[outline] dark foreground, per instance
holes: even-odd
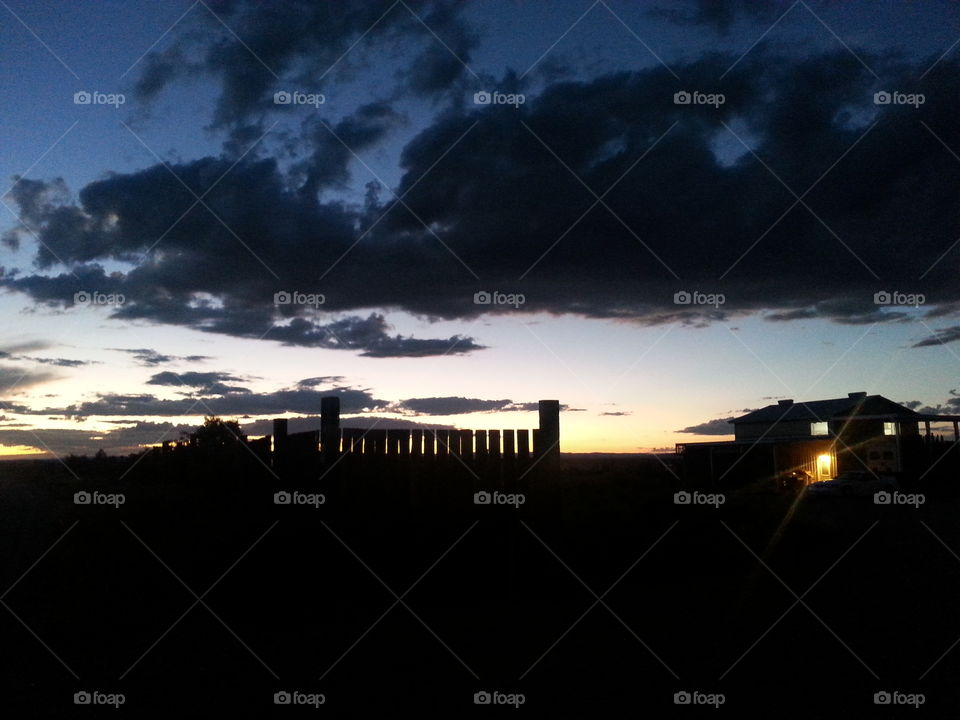
[[[380,713],[451,717],[500,714],[568,717],[721,717],[759,711],[766,717],[947,717],[960,710],[960,612],[960,500],[947,493],[929,494],[921,507],[875,506],[870,498],[807,498],[754,485],[729,492],[720,508],[673,504],[680,483],[656,459],[565,458],[559,468],[536,467],[518,483],[503,481],[495,471],[471,473],[453,462],[434,466],[339,466],[322,478],[289,483],[300,494],[290,505],[274,503],[282,484],[255,463],[166,465],[149,458],[131,469],[122,463],[9,463],[0,464],[0,672],[2,717],[132,716],[357,717]],[[74,505],[74,492],[124,493],[123,505]],[[524,493],[523,505],[474,504],[474,492]],[[90,693],[91,706],[75,705],[75,693]]]

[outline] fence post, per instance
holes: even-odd
[[[320,435],[321,449],[324,460],[328,462],[335,459],[339,454],[340,448],[340,397],[333,396],[321,398],[321,426]]]
[[[553,458],[559,457],[560,451],[560,432],[559,419],[560,409],[558,400],[540,400],[538,404],[539,408],[539,447],[535,447],[535,451],[538,456],[543,455]]]
[[[488,452],[488,443],[487,445],[488,435],[486,430],[476,430],[474,434],[476,439],[476,455],[479,460],[485,459]]]
[[[473,459],[473,433],[469,430],[459,430],[460,444],[460,455],[466,462],[470,463]]]
[[[528,429],[519,429],[516,431],[517,439],[517,455],[520,460],[528,460],[530,456],[530,434]]]
[[[488,453],[491,458],[495,459],[499,459],[501,455],[500,438],[501,434],[500,430],[488,430]]]
[[[285,452],[287,448],[288,426],[288,420],[285,418],[278,418],[273,420],[273,468],[279,474],[283,469]]]

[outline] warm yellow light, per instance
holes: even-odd
[[[818,465],[817,480],[827,479],[832,476],[832,456],[829,454],[822,454],[817,456]]]
[[[45,451],[31,446],[19,445],[6,445],[0,444],[0,457],[8,458],[29,455],[45,454]]]

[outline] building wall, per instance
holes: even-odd
[[[795,421],[786,421],[774,424],[766,423],[740,423],[735,426],[735,439],[740,440],[749,440],[761,437],[767,438],[788,437],[810,437],[810,420],[797,420]]]

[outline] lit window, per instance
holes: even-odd
[[[884,435],[891,436],[896,435],[897,431],[896,422],[884,422]]]
[[[824,421],[825,422],[811,422],[811,435],[816,436],[824,436],[829,434],[828,427],[828,422]]]

